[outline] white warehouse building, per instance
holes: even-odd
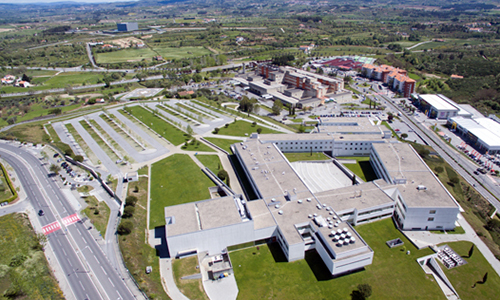
[[[185,204],[165,208],[166,238],[171,258],[206,251],[212,255],[223,252],[228,246],[262,240],[278,242],[288,261],[303,259],[307,250],[316,250],[333,277],[359,270],[372,263],[374,252],[352,226],[392,216],[402,230],[450,230],[454,228],[459,208],[454,199],[409,144],[391,143],[378,136],[382,143],[369,143],[369,153],[374,170],[380,179],[370,182],[314,192],[308,185],[310,178],[302,178],[282,153],[287,150],[293,153],[296,149],[280,149],[287,146],[281,142],[299,141],[322,142],[327,144],[317,144],[315,152],[324,152],[319,147],[334,148],[335,139],[329,134],[289,134],[287,139],[274,135],[253,135],[246,141],[231,146],[243,169],[246,178],[257,199],[246,202],[241,195],[237,195]],[[316,135],[319,140],[310,140]],[[360,134],[355,136],[372,136]]]

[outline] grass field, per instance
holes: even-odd
[[[119,236],[119,243],[126,266],[139,285],[142,290],[148,295],[150,299],[169,299],[162,286],[159,268],[159,260],[155,249],[150,247],[146,242],[145,230],[147,227],[147,213],[148,181],[148,177],[139,177],[139,181],[128,185],[127,196],[134,196],[138,198],[133,217],[129,220],[133,222],[134,228],[129,235]],[[138,170],[139,175],[148,175],[148,167],[144,167]],[[145,266],[152,266],[152,271],[149,275],[145,273]],[[138,192],[134,192],[135,186],[138,186]]]
[[[207,300],[209,299],[205,293],[201,279],[181,279],[182,277],[195,274],[199,274],[200,272],[199,268],[195,268],[198,266],[198,261],[197,256],[193,256],[184,258],[172,260],[172,268],[174,276],[175,282],[181,293],[190,299],[200,299]]]
[[[114,63],[138,61],[145,59],[151,61],[152,57],[160,54],[163,58],[168,60],[203,56],[204,55],[211,54],[212,52],[202,47],[182,47],[178,48],[168,47],[151,49],[147,47],[139,49],[130,48],[106,53],[98,53],[96,56],[97,63]]]
[[[36,124],[22,124],[11,128],[8,130],[0,132],[0,138],[5,139],[16,139],[20,141],[27,141],[39,144],[47,143],[50,141],[50,137],[44,132],[42,125]],[[53,126],[48,126],[51,128]]]
[[[239,143],[243,140],[238,140],[226,139],[218,138],[206,137],[208,138],[204,138],[209,141],[223,149],[231,153],[231,151],[230,146],[235,143]]]
[[[311,153],[309,152],[305,153],[283,153],[285,156],[289,161],[290,162],[301,161],[322,160],[328,160],[331,159],[327,157],[327,156],[320,152],[313,152],[311,156]]]
[[[43,104],[39,103],[40,104],[35,104],[31,105],[30,110],[29,112],[23,115],[16,115],[17,118],[16,123],[23,122],[21,121],[26,121],[39,117],[45,116],[50,114],[50,111],[54,108],[43,108]],[[70,105],[62,107],[60,107],[63,113],[76,109],[82,106],[80,105],[82,104],[73,104],[75,105]],[[5,121],[7,120],[0,119],[0,127],[2,127],[7,125],[9,124]]]
[[[186,143],[180,148],[186,151],[190,151],[207,152],[214,152],[216,151],[204,143],[198,140],[194,139]]]
[[[280,133],[280,132],[266,128],[267,127],[261,127],[258,125],[254,126],[250,123],[245,121],[235,121],[237,122],[229,123],[227,128],[225,127],[221,127],[219,133],[219,134],[223,135],[236,136],[250,136],[251,133],[256,133],[258,128],[262,128],[262,134],[271,133]]]
[[[165,225],[164,207],[174,205],[196,201],[211,198],[207,187],[214,186],[213,182],[205,176],[198,166],[191,159],[188,155],[178,154],[174,154],[152,165],[151,174],[151,185],[150,204],[151,208],[150,217],[150,228],[153,228]]]
[[[115,63],[136,61],[140,61],[144,59],[151,61],[152,57],[158,55],[154,51],[147,47],[139,49],[131,48],[110,52],[104,53],[96,53],[96,61],[98,64],[103,63]]]
[[[171,60],[172,59],[177,59],[195,57],[200,57],[200,56],[212,54],[212,52],[208,50],[203,47],[181,47],[179,48],[167,47],[165,48],[155,48],[154,50],[157,52],[165,59]]]
[[[0,230],[2,234],[0,241],[0,251],[2,254],[0,257],[0,291],[2,295],[1,299],[64,299],[63,295],[43,253],[43,248],[38,237],[33,230],[26,214],[10,214],[0,217]],[[11,296],[6,298],[7,291]]]
[[[139,106],[134,106],[130,107],[126,107],[127,111],[143,122],[157,133],[159,134],[176,146],[180,145],[189,139],[187,134],[170,124],[156,116],[149,111]]]
[[[223,169],[222,165],[218,156],[216,155],[197,155],[196,157],[203,165],[209,169],[214,173],[217,174],[219,170]]]
[[[458,255],[463,257],[469,263],[449,270],[441,264],[441,266],[449,280],[457,291],[461,299],[465,300],[468,299],[497,299],[500,285],[500,278],[495,271],[477,248],[473,252],[472,256],[468,259],[468,254],[471,247],[472,243],[465,241],[457,242],[447,243]],[[477,284],[475,288],[472,288],[473,284],[482,280],[486,272],[488,273],[488,277],[486,283],[482,284]]]
[[[344,166],[348,168],[350,170],[357,176],[366,182],[372,181],[378,179],[378,178],[373,169],[371,165],[369,157],[337,157],[337,159],[357,160],[355,164],[344,164]]]
[[[105,237],[108,221],[110,213],[110,209],[104,201],[100,202],[93,196],[85,197],[85,201],[88,205],[83,211],[91,221],[94,227],[100,232],[103,237]]]
[[[363,283],[369,284],[372,288],[373,293],[370,299],[447,299],[431,276],[426,275],[416,261],[417,258],[433,253],[429,248],[418,250],[395,228],[391,218],[359,226],[355,228],[374,251],[373,263],[364,270],[332,279],[318,254],[314,251],[306,252],[306,259],[288,263],[284,258],[282,251],[277,243],[260,246],[258,251],[256,247],[235,251],[230,253],[239,290],[238,299],[350,299],[350,295],[357,285]],[[412,253],[407,256],[405,251],[401,251],[402,247],[390,248],[385,244],[386,240],[398,238],[404,241],[406,249]]]

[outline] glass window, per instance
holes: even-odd
[[[428,218],[428,221],[434,221],[434,218],[430,217],[432,218]]]

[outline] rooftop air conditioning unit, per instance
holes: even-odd
[[[427,187],[423,185],[418,185],[417,188],[417,190],[427,190]]]

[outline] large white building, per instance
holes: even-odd
[[[371,142],[366,146],[374,168],[380,179],[375,181],[315,192],[307,185],[308,181],[297,172],[283,155],[283,151],[300,152],[300,147],[313,147],[314,152],[323,152],[326,148],[335,150],[336,140],[335,135],[321,134],[291,134],[287,135],[253,135],[247,141],[232,145],[232,150],[242,167],[244,175],[241,179],[249,182],[257,200],[246,201],[239,195],[184,204],[165,208],[167,244],[171,257],[205,251],[216,255],[228,246],[262,240],[278,242],[288,261],[303,259],[306,251],[315,249],[333,276],[352,272],[372,263],[374,252],[351,226],[393,216],[402,230],[452,230],[458,213],[458,205],[409,144],[392,143],[378,135],[379,142]],[[354,150],[345,150],[341,155],[360,155]],[[348,135],[348,137],[370,137],[370,134]]]
[[[460,116],[466,118],[471,118],[473,114],[462,107],[450,99],[443,95],[437,94],[417,94],[416,97],[417,104],[421,107],[421,110],[425,112],[428,117],[445,120],[453,117]]]
[[[448,124],[451,128],[456,129],[459,134],[471,145],[480,151],[487,152],[490,154],[496,154],[500,153],[500,123],[490,118],[478,118],[470,119],[457,116],[448,119]]]

